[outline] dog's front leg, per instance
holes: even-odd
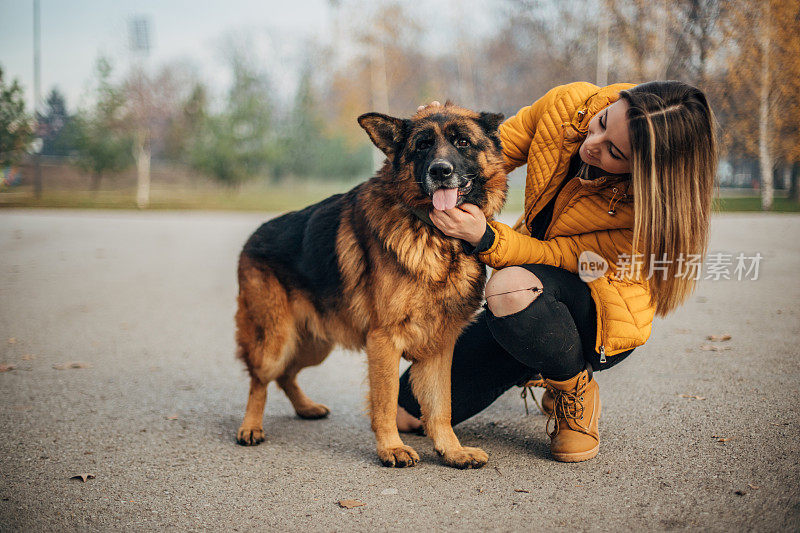
[[[482,449],[475,447],[462,447],[453,430],[451,422],[451,369],[454,341],[443,353],[430,355],[413,363],[410,370],[412,388],[421,408],[422,418],[426,433],[433,439],[435,448],[447,465],[459,468],[480,468],[488,462],[488,456]]]
[[[372,426],[377,442],[377,453],[384,466],[397,467],[414,466],[420,458],[413,448],[405,445],[400,438],[396,422],[399,387],[399,363],[401,354],[390,337],[381,331],[373,331],[368,334],[366,346],[368,361],[370,411]]]

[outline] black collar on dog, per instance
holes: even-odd
[[[430,211],[417,208],[411,208],[412,213],[420,220],[430,226],[436,228],[430,217],[429,212]]]

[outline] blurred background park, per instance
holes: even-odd
[[[368,110],[409,117],[421,103],[449,99],[468,108],[513,114],[558,84],[581,80],[603,84],[677,78],[706,90],[717,116],[721,146],[718,209],[800,211],[800,2],[796,0],[451,0],[408,2],[353,0],[307,0],[296,3],[236,0],[212,2],[1,0],[0,9],[0,206],[255,210],[269,212],[298,208],[369,178],[382,159],[355,120]],[[524,177],[519,171],[513,174],[508,210],[521,211]]]

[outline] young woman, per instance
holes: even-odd
[[[486,308],[464,332],[455,347],[452,369],[452,420],[455,424],[481,411],[510,387],[523,384],[535,376],[546,390],[543,402],[553,458],[571,463],[593,458],[599,450],[598,420],[601,408],[598,386],[591,374],[617,364],[648,339],[654,315],[664,316],[673,311],[690,295],[699,276],[698,263],[706,251],[717,155],[712,112],[702,91],[678,81],[658,81],[639,85],[619,84],[601,88],[583,81],[557,87],[501,125],[500,134],[508,171],[528,163],[524,215],[513,229],[496,221],[486,221],[480,210],[468,204],[446,211],[431,211],[431,219],[442,232],[470,243],[480,260],[496,270],[485,287]],[[407,432],[420,428],[420,409],[412,394],[407,371],[401,378],[397,427]]]

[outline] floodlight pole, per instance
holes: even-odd
[[[34,0],[33,5],[33,19],[34,51],[34,111],[35,133],[36,137],[40,134],[39,127],[41,92],[41,46],[40,23],[40,0]],[[42,192],[42,176],[40,162],[40,155],[39,151],[34,151],[33,157],[34,163],[34,194],[37,199],[41,198]]]

